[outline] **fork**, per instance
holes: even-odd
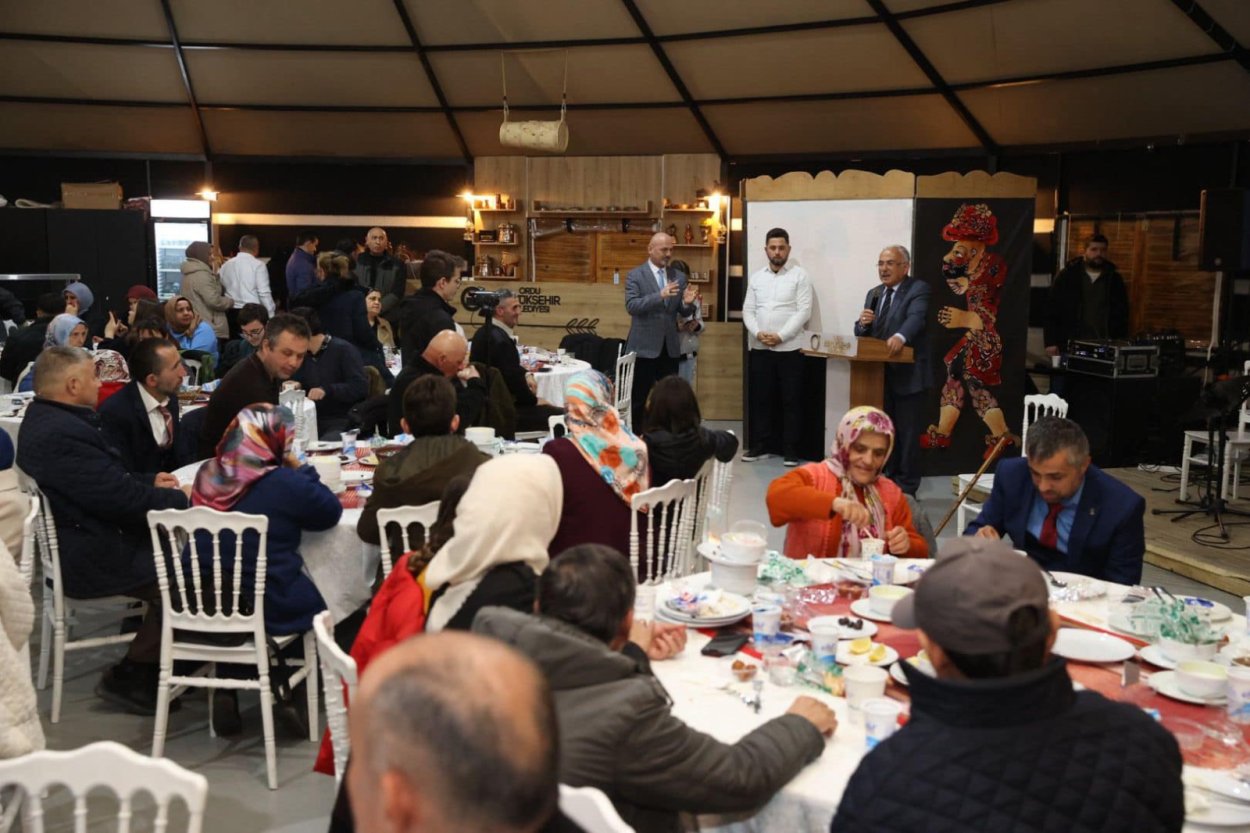
[[[1067,587],[1069,583],[1058,580],[1050,571],[1043,568],[1043,571],[1048,578],[1051,585],[1059,590]]]

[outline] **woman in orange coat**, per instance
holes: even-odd
[[[929,558],[927,542],[915,529],[907,500],[898,486],[880,473],[892,450],[895,430],[889,416],[879,409],[863,405],[849,410],[839,423],[829,459],[804,465],[770,483],[766,499],[772,525],[788,525],[784,551],[787,557],[801,559],[809,556],[859,558],[861,538],[880,538],[886,541],[886,552],[898,557]]]

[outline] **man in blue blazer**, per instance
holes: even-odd
[[[1131,586],[1141,580],[1144,551],[1144,498],[1090,463],[1088,442],[1079,425],[1067,419],[1044,417],[1028,427],[1025,457],[1001,461],[995,474],[992,493],[979,515],[969,524],[964,534],[996,539],[1005,535],[1045,569],[1072,572]]]
[[[652,237],[648,247],[648,261],[628,273],[625,292],[625,306],[632,319],[625,351],[636,353],[634,384],[632,390],[632,429],[641,434],[646,398],[655,382],[664,377],[676,374],[681,356],[677,318],[693,316],[697,287],[687,287],[686,275],[669,267],[675,240],[665,233],[659,232]]]
[[[909,275],[911,264],[907,247],[892,244],[881,251],[877,265],[880,284],[869,291],[854,330],[856,336],[877,338],[887,342],[891,356],[897,355],[906,346],[913,347],[914,363],[887,363],[885,375],[884,409],[894,423],[896,434],[894,449],[883,472],[905,492],[914,496],[920,484],[919,441],[922,426],[925,395],[930,386],[930,366],[926,327],[930,288],[927,283]]]
[[[105,438],[120,454],[126,469],[146,483],[151,483],[158,472],[171,472],[184,461],[176,460],[175,445],[180,419],[177,395],[186,374],[177,347],[171,342],[161,337],[140,341],[132,351],[129,362],[132,381],[104,402],[99,411]]]

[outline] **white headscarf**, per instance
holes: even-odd
[[[487,572],[499,565],[517,562],[526,563],[537,575],[545,569],[549,561],[548,547],[558,527],[563,503],[562,479],[554,459],[547,455],[514,454],[492,459],[478,468],[456,511],[454,535],[439,550],[425,570],[424,585],[432,592],[446,585],[447,589],[430,610],[426,626],[426,632],[439,632],[459,609]]]

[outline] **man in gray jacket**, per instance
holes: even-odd
[[[670,698],[649,670],[647,653],[650,639],[646,628],[633,628],[634,578],[625,556],[602,545],[582,545],[558,554],[538,580],[535,616],[497,607],[483,609],[474,620],[473,630],[502,639],[532,659],[544,673],[555,697],[560,743],[560,782],[573,786],[593,786],[605,792],[624,819],[638,831],[678,831],[678,813],[722,813],[748,811],[760,807],[824,750],[825,740],[837,728],[834,713],[816,699],[800,695],[786,714],[767,722],[730,746],[695,730],[672,715]]]
[[[632,428],[638,431],[641,425],[647,396],[655,382],[664,377],[676,374],[681,356],[677,322],[678,317],[693,317],[697,288],[688,286],[686,274],[669,268],[675,240],[662,231],[652,236],[648,249],[648,261],[628,273],[625,294],[626,310],[632,318],[625,351],[636,353],[634,382],[632,389]]]

